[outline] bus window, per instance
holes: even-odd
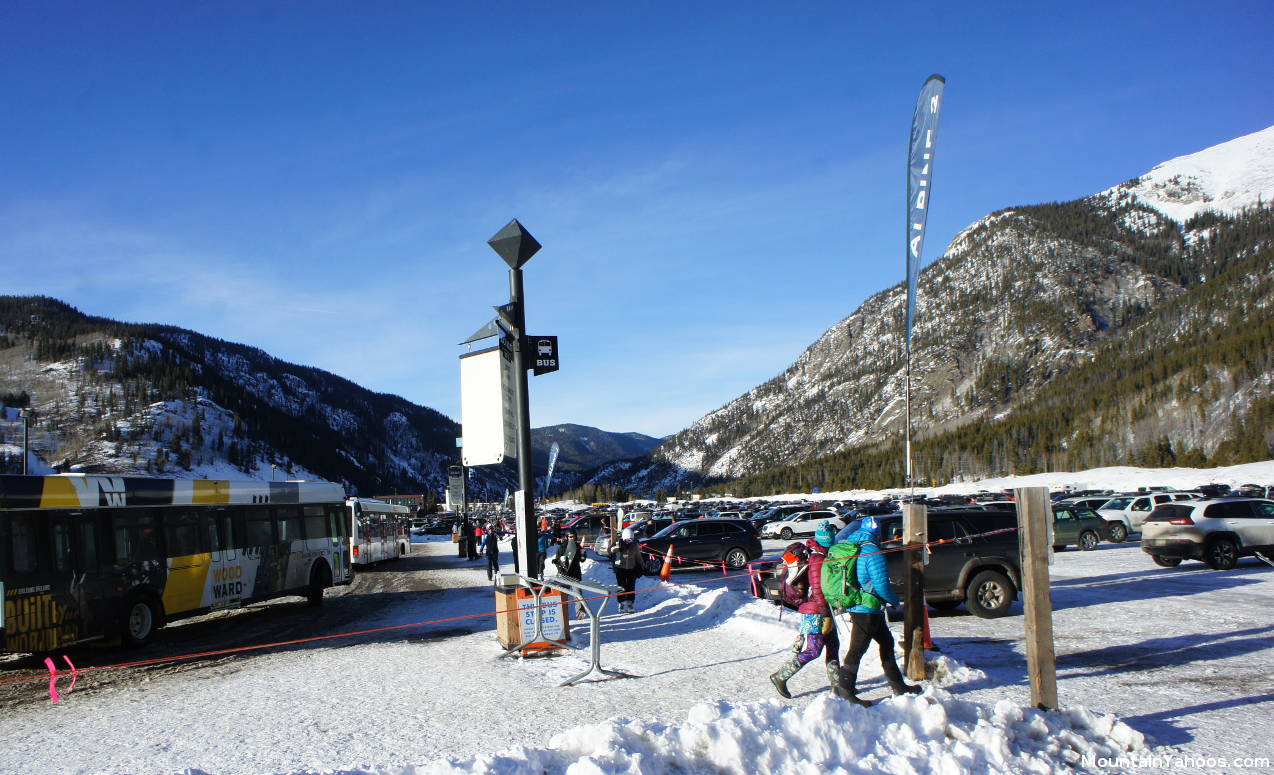
[[[184,557],[199,554],[201,549],[198,528],[198,517],[196,513],[182,511],[165,515],[166,536],[168,544],[168,557]]]
[[[10,528],[10,555],[12,559],[13,569],[16,573],[28,573],[35,572],[41,569],[41,565],[38,547],[38,525],[34,517],[22,517],[14,516]]]
[[[86,572],[94,572],[99,571],[98,558],[97,534],[95,521],[90,517],[83,517],[77,520],[79,546],[83,566],[79,569]]]
[[[246,524],[246,546],[251,547],[259,547],[275,544],[275,538],[274,523],[269,508],[254,508],[248,512]]]
[[[164,556],[161,544],[159,519],[155,514],[139,516],[136,520],[136,534],[135,555],[132,559],[142,561],[164,561]]]
[[[279,532],[280,530],[279,541],[285,543],[302,539],[301,528],[302,522],[298,507],[292,506],[280,506],[277,510]]]
[[[327,527],[327,519],[324,507],[320,505],[308,505],[303,507],[303,511],[305,524],[305,538],[310,539],[322,538],[327,535],[326,531]]]
[[[327,511],[329,523],[330,536],[344,538],[349,537],[348,520],[347,513],[345,506],[328,506]]]
[[[220,531],[225,550],[244,548],[244,523],[242,515],[228,514],[222,514],[217,517],[220,527]]]
[[[160,525],[158,516],[140,509],[128,511],[117,509],[110,514],[116,563],[122,565],[134,562],[162,561],[164,557],[160,540]]]
[[[113,528],[114,548],[114,557],[117,564],[124,564],[133,554],[133,544],[131,532],[128,526],[116,523]]]
[[[206,528],[209,547],[211,552],[216,553],[222,551],[225,547],[222,542],[220,524],[223,517],[216,514],[209,514],[206,519]]]
[[[55,572],[64,572],[72,569],[71,542],[70,527],[63,521],[59,521],[52,524],[54,567]]]

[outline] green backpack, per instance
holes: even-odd
[[[881,599],[871,592],[864,590],[859,586],[856,569],[861,545],[853,542],[839,542],[830,547],[822,566],[821,578],[822,592],[825,599],[834,612],[860,606],[875,610],[881,609],[883,605]]]

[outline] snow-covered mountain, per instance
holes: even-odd
[[[257,349],[168,326],[127,324],[83,314],[63,303],[49,298],[0,297],[0,403],[28,403],[34,411],[32,448],[61,470],[201,478],[322,478],[343,483],[351,492],[436,492],[445,484],[445,469],[453,457],[457,424],[439,413],[395,396],[372,393],[342,378],[317,369],[282,362]]]
[[[1136,180],[1117,188],[1131,193],[1137,201],[1179,223],[1184,223],[1204,212],[1218,213],[1231,216],[1254,206],[1268,206],[1274,196],[1274,126],[1198,152],[1164,162]]]
[[[438,492],[446,481],[446,468],[455,462],[459,425],[439,413],[392,395],[377,394],[322,370],[282,362],[257,349],[166,326],[125,324],[84,314],[52,298],[0,297],[0,471],[21,470],[21,406],[32,408],[30,472],[46,473],[52,464],[63,470],[201,478],[297,478],[339,481],[358,494]],[[568,486],[573,472],[648,453],[660,440],[634,433],[613,433],[585,426],[561,425],[531,430],[536,472],[542,477],[547,467],[548,449],[555,440],[561,448],[555,484]],[[476,497],[499,497],[517,487],[512,463],[475,470]]]
[[[644,456],[659,445],[663,440],[633,432],[623,433],[606,431],[593,427],[568,423],[532,429],[532,444],[537,469],[546,468],[551,446],[556,442],[559,446],[559,455],[555,471],[566,472],[593,469],[613,461]]]
[[[1194,154],[1165,162],[1143,176],[1081,200],[1001,210],[968,226],[920,277],[912,365],[913,433],[923,438],[972,423],[1005,420],[1048,385],[1054,386],[1136,331],[1148,349],[1180,337],[1182,321],[1208,319],[1216,290],[1201,287],[1274,242],[1270,202],[1274,197],[1274,131],[1273,127]],[[687,478],[730,479],[813,459],[837,451],[899,441],[904,423],[904,285],[878,292],[817,340],[786,371],[695,422],[652,453],[656,466],[625,471],[626,482],[673,490]],[[1270,392],[1271,375],[1263,364],[1256,374],[1205,374],[1211,385],[1195,384],[1191,400],[1143,409],[1156,418],[1090,416],[1095,437],[1114,464],[1161,436],[1170,436],[1177,447],[1210,453],[1222,442],[1231,423]],[[1175,304],[1180,313],[1170,321],[1158,320],[1154,314]],[[1265,304],[1259,299],[1239,296],[1225,304]],[[1268,279],[1270,261],[1258,264]]]

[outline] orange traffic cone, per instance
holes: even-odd
[[[928,606],[922,606],[922,620],[923,648],[930,650],[940,650],[933,642],[931,638],[929,621]]]
[[[670,543],[669,547],[666,553],[663,565],[659,573],[660,580],[666,582],[670,580],[672,564],[672,559],[673,545]]]

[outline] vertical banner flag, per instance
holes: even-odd
[[[555,466],[560,449],[558,442],[553,442],[550,449],[548,468],[544,492],[547,496],[550,488]]]
[[[914,314],[916,288],[921,265],[924,232],[926,224],[932,178],[934,147],[945,80],[943,76],[934,74],[927,79],[923,86],[913,115],[908,156],[907,229],[907,251],[906,348],[909,356]]]

